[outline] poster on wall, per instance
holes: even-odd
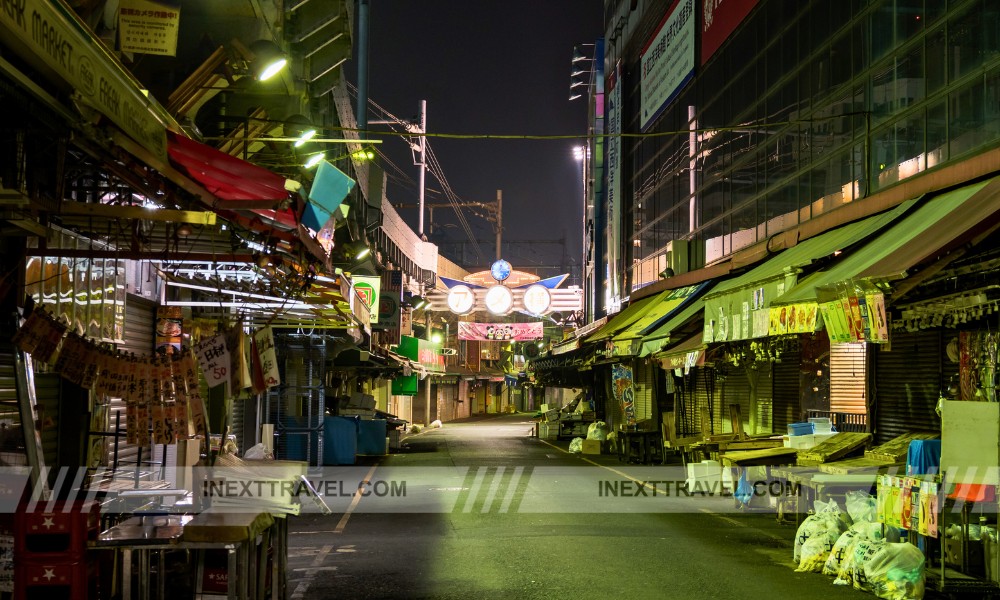
[[[617,402],[621,405],[626,427],[634,427],[636,424],[636,419],[634,401],[635,397],[632,367],[617,363],[612,365],[612,373],[614,396]]]
[[[657,31],[647,43],[642,52],[640,81],[641,103],[641,130],[646,131],[649,127],[694,75],[695,59],[695,0],[676,0],[661,22]]]
[[[182,344],[182,316],[181,307],[175,306],[159,306],[156,312],[156,326],[155,347],[156,353],[172,355],[180,353]]]
[[[176,56],[176,52],[178,36],[180,7],[176,4],[168,2],[147,0],[122,0],[119,7],[120,49],[124,52],[130,52],[168,56]]]

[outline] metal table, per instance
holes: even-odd
[[[228,553],[228,574],[227,597],[236,600],[264,597],[264,588],[267,548],[273,543],[275,558],[272,574],[272,598],[284,597],[283,588],[278,587],[283,580],[283,574],[276,571],[281,568],[277,558],[285,553],[283,526],[275,529],[275,518],[268,513],[206,512],[196,515],[171,515],[144,517],[133,517],[101,533],[91,544],[92,548],[120,550],[123,554],[122,599],[132,600],[132,553],[137,552],[138,569],[137,578],[139,600],[150,600],[150,553],[157,552],[160,575],[157,580],[157,598],[164,598],[164,550],[200,550],[225,549]],[[258,547],[257,536],[262,537],[262,543]]]

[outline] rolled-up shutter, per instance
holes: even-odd
[[[799,375],[801,355],[798,349],[784,351],[780,361],[772,364],[772,433],[783,433],[787,431],[787,424],[801,421],[800,387],[800,373]]]
[[[633,369],[635,400],[635,417],[637,422],[648,420],[652,419],[655,388],[655,368],[653,364],[648,361],[638,361],[633,364]]]
[[[867,360],[867,345],[862,343],[852,343],[848,344],[832,344],[830,362],[830,408],[831,412],[863,414],[866,412]]]

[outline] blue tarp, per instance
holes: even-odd
[[[906,464],[906,475],[937,474],[940,468],[941,448],[941,440],[914,440],[909,443]]]

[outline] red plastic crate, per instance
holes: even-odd
[[[95,599],[100,597],[98,560],[85,560],[72,563],[52,562],[18,561],[15,571],[14,600],[26,600],[30,597],[35,598],[78,600]]]
[[[14,526],[15,530],[15,555],[19,561],[43,561],[68,563],[82,560],[87,549],[87,541],[97,537],[100,527],[100,504],[95,501],[70,503],[67,513],[67,503],[57,502],[50,508],[48,503],[39,502],[30,512],[25,506],[20,507]]]

